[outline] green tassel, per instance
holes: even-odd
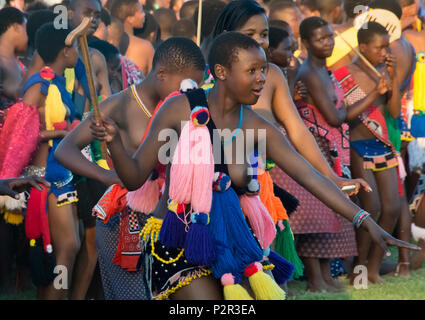
[[[290,228],[289,222],[287,220],[283,220],[284,230],[280,232],[280,228],[277,228],[277,232],[276,241],[275,251],[279,254],[284,258],[294,265],[295,269],[294,268],[294,273],[291,279],[296,279],[302,276],[303,272],[304,266],[297,253],[295,247],[293,234]]]

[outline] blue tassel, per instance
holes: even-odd
[[[192,213],[191,220],[192,218],[192,223],[186,237],[185,245],[184,246],[186,259],[193,264],[205,266],[211,265],[215,261],[216,257],[216,252],[214,242],[211,236],[208,225],[209,223],[209,218],[208,214],[202,213]]]
[[[277,284],[281,285],[288,281],[292,276],[294,272],[295,268],[293,264],[289,262],[274,251],[270,251],[270,253],[268,256],[270,262],[274,265],[274,269],[272,271],[273,276]]]
[[[211,219],[210,226],[211,233],[217,245],[217,261],[212,267],[213,273],[215,277],[219,278],[225,273],[240,274],[249,263],[262,260],[262,251],[256,242],[248,227],[243,215],[238,197],[232,188],[222,192],[213,191],[213,198],[210,216]]]
[[[177,217],[177,214],[169,210],[164,218],[162,226],[159,235],[159,242],[163,244],[166,248],[183,248],[185,244],[186,236],[185,224]],[[179,213],[178,216],[184,221],[184,213]]]

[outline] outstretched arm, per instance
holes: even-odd
[[[333,210],[352,222],[360,208],[348,199],[333,182],[323,176],[316,170],[301,156],[291,147],[283,134],[271,124],[266,124],[266,146],[268,155],[275,161],[277,165],[281,168],[292,178],[298,183]],[[387,244],[418,250],[417,246],[395,239],[376,224],[372,218],[367,218],[360,227],[366,228],[375,242],[377,242],[388,254]]]

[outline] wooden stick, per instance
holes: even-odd
[[[375,67],[362,55],[358,49],[353,47],[337,30],[334,30],[335,34],[341,38],[354,52],[358,55],[369,68],[380,78],[382,77],[381,73],[375,69]]]
[[[197,44],[200,48],[201,38],[201,31],[202,13],[202,0],[199,0],[198,11],[198,17],[197,34]]]
[[[96,121],[100,122],[101,120],[98,104],[97,94],[95,89],[94,80],[90,57],[88,48],[87,39],[87,33],[93,18],[85,17],[82,21],[80,25],[73,30],[66,38],[65,43],[68,46],[72,45],[72,44],[77,37],[80,45],[80,46],[84,64],[87,75],[90,97],[90,101],[93,107],[93,113]],[[101,148],[102,158],[106,160],[107,158],[107,149],[106,144],[103,140],[100,144]]]

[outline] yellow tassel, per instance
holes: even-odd
[[[255,262],[248,265],[244,272],[245,276],[247,276],[251,287],[254,292],[256,296],[256,300],[285,300],[286,296],[284,290],[280,288],[278,284],[267,274],[263,272],[263,268],[260,262]]]
[[[19,225],[23,223],[23,216],[21,212],[20,212],[5,210],[4,214],[4,218],[7,224],[8,223],[14,225]]]
[[[109,166],[108,165],[106,160],[105,159],[101,159],[97,161],[97,165],[106,170],[110,170]]]
[[[224,296],[225,300],[254,300],[249,294],[245,288],[244,288],[239,284],[235,284],[231,285],[228,285],[224,286]]]

